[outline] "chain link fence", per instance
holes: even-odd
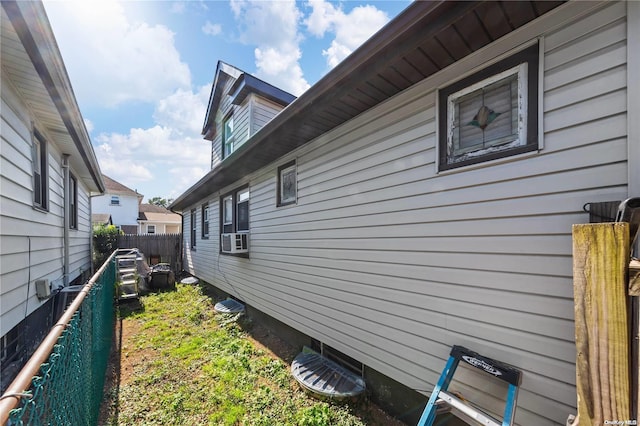
[[[79,306],[77,297],[38,350],[47,350],[48,356],[33,376],[29,389],[22,392],[12,385],[3,396],[2,400],[19,400],[9,414],[8,425],[97,425],[99,414],[115,319],[114,292],[116,277],[115,256],[112,255],[86,285],[85,295]],[[50,336],[56,332],[56,327],[64,328],[50,349],[46,347]],[[29,362],[22,371],[28,370]]]

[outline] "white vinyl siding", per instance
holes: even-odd
[[[219,256],[217,239],[211,239],[189,259],[190,272],[245,301],[252,306],[354,358],[409,387],[428,393],[440,374],[452,345],[459,344],[522,369],[524,374],[516,416],[519,425],[564,424],[569,413],[576,413],[571,224],[589,222],[582,208],[584,203],[625,199],[628,194],[627,170],[626,4],[612,2],[572,23],[563,20],[594,4],[571,3],[499,42],[502,52],[495,52],[492,46],[405,91],[282,159],[279,165],[296,157],[298,180],[297,205],[284,209],[276,209],[277,164],[250,175],[251,259]],[[539,35],[544,35],[543,84],[543,150],[466,169],[437,174],[436,88],[474,70],[467,65],[506,52]],[[480,384],[474,372],[464,371],[464,386],[459,379],[451,386],[462,390],[463,395],[480,395],[476,402],[501,407],[492,395],[500,393],[496,386]],[[220,195],[244,183],[239,182],[220,191]],[[523,31],[538,31],[523,38]]]
[[[32,119],[27,108],[18,97],[12,87],[3,78],[2,83],[0,170],[1,203],[0,214],[0,283],[0,336],[7,332],[42,304],[36,297],[34,280],[48,277],[54,289],[63,284],[63,192],[62,155],[46,132],[43,136],[49,141],[48,147],[49,211],[43,212],[33,208],[33,182],[31,128]],[[73,280],[90,267],[91,258],[89,249],[91,229],[88,189],[79,178],[78,183],[78,227],[70,232],[70,258],[69,279]],[[27,282],[32,284],[27,292]],[[28,293],[28,304],[25,308]]]
[[[224,96],[220,105],[219,116],[227,118],[232,113],[234,122],[234,150],[243,144],[285,107],[252,93],[247,96],[240,105],[231,105],[231,96]],[[222,140],[223,124],[224,120],[221,120],[216,124],[217,130],[216,136],[212,142],[211,167],[213,168],[222,161]],[[235,80],[230,78],[222,91],[227,94]]]
[[[252,134],[254,134],[258,131],[279,113],[284,107],[281,105],[264,98],[255,95],[251,95],[253,99],[252,110]]]

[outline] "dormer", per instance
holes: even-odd
[[[205,139],[211,141],[212,150],[211,161],[211,169],[228,157],[248,140],[283,109],[294,100],[294,96],[239,69],[219,60],[216,71],[202,133]]]

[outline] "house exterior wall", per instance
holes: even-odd
[[[563,424],[576,409],[571,225],[589,221],[582,207],[589,202],[623,200],[629,196],[629,162],[629,152],[637,152],[638,140],[627,140],[627,98],[640,96],[638,87],[628,85],[627,65],[627,3],[573,3],[564,5],[328,133],[286,157],[209,197],[211,235],[219,228],[219,196],[248,183],[250,190],[250,259],[219,254],[219,238],[200,239],[200,204],[192,206],[197,212],[196,250],[189,250],[190,209],[184,210],[185,269],[279,320],[335,348],[411,388],[428,394],[439,376],[452,345],[461,344],[524,370],[515,421],[521,425]],[[437,173],[437,90],[540,37],[541,46],[540,151]],[[466,396],[479,395],[474,401],[501,411],[499,386],[480,381],[475,372],[463,370],[462,380],[452,384]],[[298,203],[276,208],[277,167],[295,158],[298,172]]]
[[[234,127],[235,143],[236,149],[243,144],[285,107],[252,93],[245,98],[240,105],[232,105],[230,96],[224,96],[220,106],[219,112],[216,116],[216,135],[212,143],[212,157],[211,165],[212,169],[222,161],[222,128],[223,122],[231,112],[234,118]],[[226,95],[236,80],[230,77],[224,87],[223,91]]]
[[[251,96],[253,104],[252,107],[253,111],[252,116],[252,135],[258,131],[279,113],[283,108],[283,106],[262,97],[252,94]]]
[[[107,192],[103,195],[93,197],[92,202],[92,207],[93,213],[107,213],[111,215],[113,224],[117,226],[121,226],[125,225],[134,226],[138,226],[138,212],[139,200],[138,196],[120,194]],[[111,205],[111,197],[116,194],[119,198],[119,205]]]
[[[147,229],[147,225],[155,225],[156,229],[154,234],[169,234],[180,233],[181,223],[168,223],[156,221],[139,221],[138,234],[140,235],[144,234],[148,234]]]
[[[21,100],[7,79],[2,79],[1,132],[1,144],[0,203],[0,283],[0,335],[4,335],[27,316],[45,303],[36,297],[35,280],[48,278],[53,289],[63,286],[63,233],[64,223],[62,155],[55,143],[55,138],[44,131],[37,118]],[[70,230],[70,263],[69,280],[73,280],[91,267],[90,246],[91,230],[89,192],[82,180],[78,178],[78,230]],[[49,211],[45,212],[33,208],[33,182],[31,125],[32,121],[47,141],[48,157]]]
[[[222,142],[223,128],[222,130],[223,121],[234,108],[234,106],[231,102],[231,96],[224,96],[220,104],[215,120],[216,131],[214,140],[212,142],[212,153],[211,168],[213,168],[222,161]],[[228,94],[231,87],[235,82],[236,80],[230,77],[224,86],[223,93]],[[235,111],[233,111],[234,115]]]

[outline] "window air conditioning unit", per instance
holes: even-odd
[[[249,253],[248,244],[248,233],[227,233],[221,235],[221,244],[223,253]]]

